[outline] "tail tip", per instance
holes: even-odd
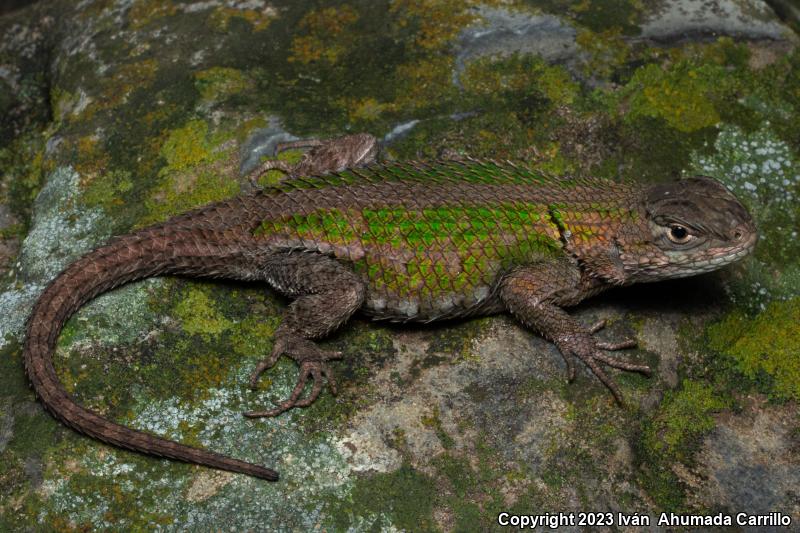
[[[268,468],[256,466],[255,466],[250,474],[258,478],[274,482],[278,481],[280,477],[278,472]]]

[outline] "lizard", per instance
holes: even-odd
[[[251,387],[284,355],[299,364],[298,382],[287,398],[270,409],[244,413],[248,418],[273,417],[293,408],[310,406],[327,386],[334,395],[338,387],[330,363],[343,355],[315,344],[343,325],[357,311],[375,319],[409,322],[425,322],[509,312],[524,326],[552,341],[565,359],[569,381],[575,378],[574,358],[583,362],[621,404],[621,392],[604,367],[650,375],[650,368],[605,353],[635,346],[635,342],[601,343],[593,336],[605,323],[585,327],[564,310],[612,287],[684,277],[711,271],[745,257],[756,246],[757,230],[749,212],[726,187],[711,177],[694,176],[667,183],[650,184],[549,176],[526,164],[470,159],[376,163],[375,139],[368,135],[354,135],[305,145],[311,149],[297,165],[282,165],[288,177],[276,185],[214,203],[113,239],[67,266],[41,293],[28,320],[23,355],[26,372],[41,402],[53,416],[78,432],[122,448],[276,481],[275,470],[123,426],[79,405],[63,387],[52,363],[59,332],[69,317],[92,298],[119,285],[152,276],[170,275],[260,281],[291,299],[276,330],[271,353],[257,365],[250,378]],[[257,175],[275,166],[269,162],[254,171]]]

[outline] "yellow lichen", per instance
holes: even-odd
[[[411,111],[422,108],[431,106],[432,103],[445,98],[449,95],[454,96],[456,89],[452,82],[453,56],[435,54],[429,57],[410,63],[398,65],[396,72],[402,89],[397,91],[397,96],[392,105],[393,110]]]
[[[173,15],[177,12],[177,6],[171,2],[165,2],[161,0],[135,0],[127,14],[133,29],[139,29],[157,19]]]
[[[270,6],[261,10],[251,9],[241,9],[230,7],[219,7],[214,10],[210,18],[212,25],[223,31],[227,31],[231,18],[240,18],[250,23],[254,32],[259,32],[267,28],[278,15],[277,10]]]
[[[192,120],[182,127],[168,133],[159,150],[161,155],[168,163],[159,170],[159,185],[153,189],[146,203],[150,216],[143,218],[142,223],[154,222],[201,205],[233,196],[239,192],[239,182],[233,177],[236,154],[236,148],[231,135],[224,132],[213,135],[209,135],[208,126],[203,120]]]
[[[416,26],[414,44],[422,49],[433,50],[439,50],[448,45],[464,27],[474,22],[477,18],[471,8],[478,3],[474,1],[448,0],[394,0],[391,5],[390,12],[397,14],[396,24],[400,27]]]
[[[339,102],[348,110],[348,118],[351,123],[368,122],[376,120],[380,117],[381,113],[386,109],[387,105],[379,102],[374,98],[368,97],[360,100],[346,99]]]
[[[190,334],[195,334],[207,338],[213,335],[217,335],[231,328],[233,323],[222,314],[215,306],[206,291],[196,287],[192,287],[188,291],[186,296],[176,305],[176,312],[180,319],[184,330]]]
[[[183,127],[173,131],[164,144],[161,150],[161,154],[166,160],[170,170],[181,171],[210,159],[210,147],[207,140],[208,126],[204,120],[192,120]]]
[[[772,394],[778,398],[800,400],[800,335],[797,328],[800,323],[800,297],[787,301],[771,303],[766,309],[753,319],[740,312],[734,312],[718,323],[711,326],[708,331],[710,347],[732,358],[740,371],[750,378],[757,379],[763,376],[768,376],[772,382]]]
[[[584,73],[595,78],[609,78],[614,70],[624,65],[630,55],[631,47],[623,37],[621,28],[615,27],[599,32],[594,32],[588,29],[580,31],[576,38],[576,42],[581,49],[588,53],[588,57],[583,66]]]
[[[346,4],[340,6],[311,11],[302,18],[299,24],[299,32],[293,39],[288,61],[306,64],[316,61],[325,61],[329,63],[336,63],[341,56],[351,47],[354,41],[354,36],[349,27],[358,20],[359,14],[350,6]]]
[[[218,100],[227,96],[245,91],[253,85],[251,80],[240,70],[232,68],[222,67],[214,67],[194,73],[196,87],[204,100]]]
[[[690,132],[717,124],[721,118],[709,96],[713,90],[719,88],[714,86],[718,78],[717,73],[706,67],[695,67],[685,61],[667,69],[653,64],[643,67],[637,71],[626,89],[633,92],[630,104],[630,113],[632,117],[643,115],[663,119],[672,127],[679,131]]]

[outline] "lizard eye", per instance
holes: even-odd
[[[677,244],[684,244],[690,241],[693,237],[687,228],[679,224],[670,224],[667,234],[669,240]]]

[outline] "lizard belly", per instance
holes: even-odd
[[[439,291],[435,294],[425,290],[405,291],[399,294],[392,293],[379,283],[367,279],[367,293],[361,309],[363,313],[376,320],[407,321],[425,322],[443,319],[493,314],[502,311],[502,305],[492,285],[481,285],[462,292],[448,291]]]
[[[494,289],[504,268],[499,260],[486,258],[479,252],[464,254],[448,248],[435,246],[427,249],[390,248],[367,247],[361,259],[351,263],[353,269],[361,275],[367,291],[362,310],[373,318],[400,321],[430,321],[440,319],[485,314],[500,306]]]

